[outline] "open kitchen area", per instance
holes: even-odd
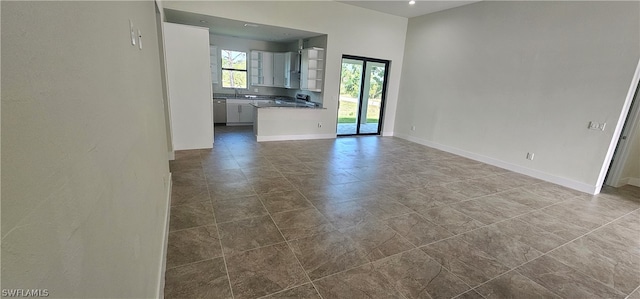
[[[216,129],[225,126],[244,126],[251,127],[256,141],[333,138],[336,134],[327,134],[323,124],[327,111],[323,104],[323,91],[327,35],[288,28],[277,27],[171,10],[166,12],[165,34],[169,26],[184,31],[194,31],[201,30],[198,55],[202,55],[201,46],[206,38],[208,45],[208,57],[202,57],[198,67],[201,77],[210,77],[209,85],[204,86],[202,78],[187,81],[190,87],[189,94],[195,88],[203,90],[202,94],[209,88],[212,101],[211,109],[212,137],[216,135]],[[201,113],[204,121],[208,116],[203,111],[206,107],[201,98],[185,97],[184,102],[200,102],[174,114],[187,113],[190,117],[183,117],[184,122],[194,123],[194,115]],[[186,68],[185,61],[195,59],[195,52],[186,48],[177,67]],[[178,149],[205,148],[204,143],[186,145]],[[183,32],[176,35],[177,43],[183,44],[182,40],[190,35]],[[201,65],[208,58],[208,75],[202,74],[205,68]],[[186,133],[194,136],[199,129],[193,127]],[[197,86],[193,83],[197,80],[200,82]],[[200,136],[209,132],[199,132]],[[183,76],[177,80],[184,80]]]

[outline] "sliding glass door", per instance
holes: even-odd
[[[387,73],[389,65],[389,61],[370,58],[352,56],[344,55],[342,61],[341,79],[337,131],[337,135],[380,135],[381,127],[386,89]]]

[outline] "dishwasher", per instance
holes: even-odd
[[[213,106],[214,124],[226,124],[227,120],[226,103],[226,99],[218,98],[214,98]]]

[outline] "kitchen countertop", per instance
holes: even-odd
[[[261,103],[255,104],[257,103],[250,104],[253,106],[260,109],[267,108],[274,108],[281,109],[285,108],[294,109],[301,109],[320,110],[325,109],[327,108],[319,107],[312,107],[308,105],[300,103],[295,103],[290,103],[283,104],[277,103]]]
[[[213,98],[216,99],[224,99],[247,100],[272,100],[281,99],[288,100],[292,101],[295,100],[294,98],[289,96],[267,95],[248,95],[220,94],[214,94]]]

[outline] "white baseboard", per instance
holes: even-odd
[[[591,194],[597,194],[598,188],[594,186],[573,180],[539,171],[485,156],[460,149],[444,145],[423,139],[403,134],[395,134],[396,137],[437,149],[468,158],[519,173],[569,188]]]
[[[168,181],[167,194],[166,200],[167,210],[164,227],[163,245],[160,258],[162,259],[161,264],[159,271],[159,275],[157,297],[159,299],[163,299],[164,297],[165,278],[166,266],[166,258],[168,246],[168,242],[169,230],[171,205],[172,183],[172,175],[173,174],[169,173]]]
[[[620,187],[626,185],[631,185],[635,186],[640,187],[640,178],[627,177],[619,180],[616,186],[613,187]]]
[[[394,132],[382,132],[381,136],[382,135],[384,137],[390,137],[394,136]]]
[[[319,134],[297,135],[286,135],[264,136],[256,136],[257,143],[258,142],[273,141],[277,141],[300,140],[323,139],[335,139],[337,134]]]
[[[175,151],[171,150],[173,151],[169,151],[168,156],[170,161],[171,161],[175,160]]]

